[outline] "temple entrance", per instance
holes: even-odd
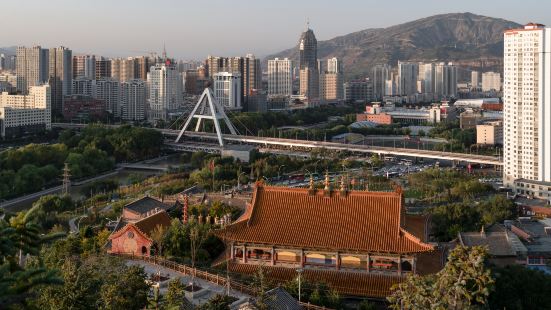
[[[401,265],[401,270],[404,272],[410,272],[414,269],[412,269],[412,264],[408,261],[403,261]]]
[[[142,256],[143,255],[147,255],[147,248],[144,246],[142,246],[141,251]]]

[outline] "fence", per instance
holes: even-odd
[[[109,253],[112,255],[135,260],[141,260],[148,263],[164,267],[176,271],[185,275],[192,276],[220,286],[228,286],[227,278],[219,275],[200,270],[196,268],[181,264],[159,257],[146,255],[141,256],[135,255],[132,253]],[[256,296],[256,290],[252,287],[230,279],[229,285],[230,289],[253,296]],[[299,302],[299,303],[304,309],[313,310],[332,310],[328,308],[307,303]]]

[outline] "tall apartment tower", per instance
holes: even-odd
[[[320,96],[322,100],[327,101],[333,101],[342,100],[344,97],[344,90],[343,86],[344,82],[344,77],[342,61],[334,57],[333,58],[327,59],[326,63],[323,65],[324,71],[320,73]]]
[[[121,112],[120,83],[118,80],[110,78],[102,78],[95,81],[95,98],[104,101],[106,109],[113,117],[118,118],[121,116]]]
[[[17,59],[16,64],[17,86],[17,90],[27,95],[29,87],[42,85],[48,81],[48,49],[42,49],[41,46],[36,46],[29,48],[21,46],[16,49]]]
[[[95,79],[96,77],[96,59],[94,55],[81,55],[79,56],[73,56],[73,78],[86,77],[84,78]]]
[[[380,100],[387,94],[385,90],[386,90],[387,86],[386,84],[390,77],[390,67],[386,64],[382,65],[375,65],[372,69],[372,74],[371,78],[373,87],[373,96],[375,100]]]
[[[450,63],[440,63],[435,65],[435,70],[434,93],[436,98],[441,99],[457,95],[457,67]]]
[[[248,103],[249,99],[252,95],[254,90],[260,90],[262,87],[262,73],[261,68],[260,59],[256,58],[253,54],[247,54],[244,59],[243,64],[243,73],[242,77],[243,81],[243,92],[245,103]]]
[[[242,105],[241,96],[242,92],[241,87],[241,77],[239,73],[223,72],[219,72],[214,75],[214,88],[213,86],[214,96],[219,104],[231,110],[238,110],[242,109]]]
[[[135,58],[130,57],[125,59],[120,58],[112,59],[111,62],[111,77],[118,80],[122,82],[128,81],[136,78],[137,63]]]
[[[522,29],[507,30],[504,34],[504,88],[503,92],[504,108],[504,184],[514,189],[516,193],[551,200],[551,32],[551,28],[546,28],[542,25],[530,23]]]
[[[497,72],[486,72],[482,74],[482,90],[485,91],[500,91],[502,87],[501,80],[501,74]]]
[[[414,63],[404,62],[398,61],[398,76],[399,74],[398,94],[404,96],[408,96],[413,95],[417,93],[417,81],[419,73],[419,63]]]
[[[73,71],[72,66],[73,62],[71,50],[65,47],[59,47],[49,49],[49,83],[51,91],[51,101],[52,113],[60,115],[63,111],[63,98],[71,93]]]
[[[319,72],[317,58],[317,40],[312,29],[311,30],[307,24],[307,30],[302,33],[299,42],[299,73],[300,85],[299,94],[310,99],[315,99],[319,98]]]
[[[292,61],[287,58],[283,59],[276,58],[272,60],[268,60],[268,96],[292,96],[292,78],[293,66]]]
[[[152,121],[157,120],[168,120],[170,112],[175,110],[181,106],[183,101],[183,84],[182,77],[175,66],[168,60],[164,63],[159,63],[151,67],[150,71],[147,78],[148,88],[148,119]]]
[[[476,71],[472,71],[471,74],[471,88],[473,89],[477,89],[479,88],[480,80],[480,72]]]
[[[146,81],[139,79],[135,79],[128,81],[121,83],[121,119],[129,121],[137,121],[145,119],[146,97]]]
[[[434,92],[435,70],[435,65],[432,63],[419,63],[419,74],[418,79],[420,83],[420,87],[417,88],[419,93],[431,94]]]
[[[96,79],[106,78],[110,78],[111,76],[111,60],[100,56],[100,57],[96,58],[96,69],[95,67],[96,73]]]

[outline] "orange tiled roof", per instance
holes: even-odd
[[[305,248],[334,249],[332,250],[391,253],[414,253],[432,251],[434,247],[422,241],[405,229],[402,205],[402,192],[379,192],[353,191],[343,195],[335,190],[328,197],[321,189],[311,195],[308,189],[265,186],[260,184],[255,189],[252,202],[245,214],[237,221],[226,228],[226,234],[223,230],[218,231],[218,235],[233,241]]]
[[[362,273],[330,270],[308,269],[303,270],[302,277],[312,283],[323,282],[343,295],[358,296],[364,296],[378,298],[384,298],[390,295],[390,289],[393,285],[401,282],[405,277],[394,275],[388,275],[377,273]],[[274,266],[264,266],[267,275],[273,282],[282,283],[295,279],[298,275],[294,269]],[[229,263],[230,271],[247,274],[254,274],[259,266],[255,265]]]

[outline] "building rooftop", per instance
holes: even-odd
[[[503,225],[497,225],[497,224],[490,227],[485,231],[477,232],[463,232],[459,233],[459,240],[462,245],[467,246],[487,246],[489,250],[489,254],[495,257],[506,256],[517,256],[521,252],[525,253],[526,249],[519,240],[517,236],[508,231]]]
[[[158,226],[167,227],[171,225],[171,219],[167,212],[163,210],[149,216],[138,221],[134,223],[127,223],[125,226],[115,230],[108,239],[113,239],[118,237],[122,235],[130,226],[134,227],[146,237],[151,238],[150,233]],[[116,226],[119,227],[119,225]]]
[[[353,251],[387,253],[413,253],[430,252],[434,250],[433,246],[422,241],[420,237],[414,235],[405,228],[407,220],[402,202],[401,188],[395,192],[379,192],[357,191],[346,192],[336,191],[312,190],[301,188],[290,188],[267,186],[259,183],[255,189],[251,203],[244,214],[234,223],[217,233],[232,241],[284,246],[342,251]]]
[[[143,215],[149,212],[155,211],[157,209],[163,210],[167,210],[168,206],[162,202],[154,198],[146,196],[132,202],[123,207],[125,209],[139,215]]]

